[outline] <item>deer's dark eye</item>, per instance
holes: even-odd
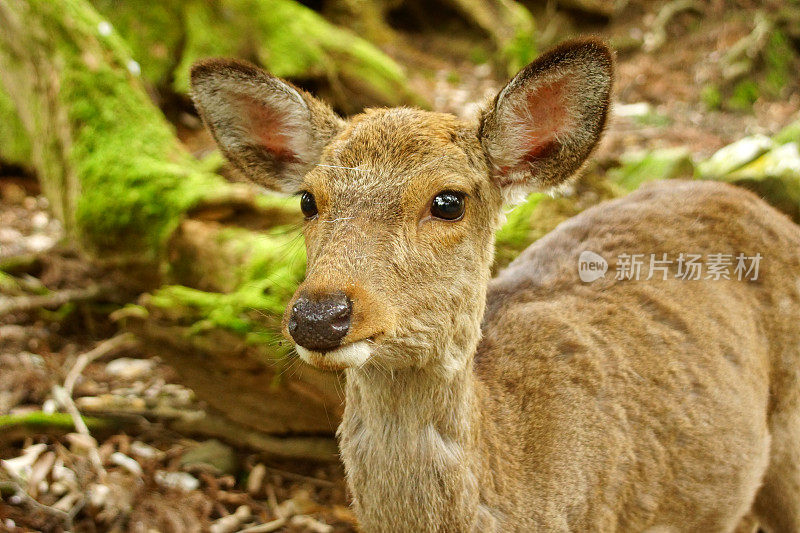
[[[301,210],[305,217],[309,219],[315,217],[318,213],[316,202],[314,196],[310,192],[304,191],[301,196],[300,203]]]
[[[458,220],[462,217],[465,211],[465,194],[457,191],[442,191],[433,198],[431,206],[431,215],[437,218],[450,221]]]

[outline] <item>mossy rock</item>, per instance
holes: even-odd
[[[723,177],[753,161],[773,148],[775,144],[773,140],[763,135],[755,135],[743,138],[720,149],[708,159],[698,164],[697,175],[702,178],[709,179],[714,179]]]
[[[792,217],[796,222],[800,223],[800,153],[797,142],[789,142],[773,149],[735,171],[721,178],[721,180],[736,184],[749,189],[755,192],[774,206]]]

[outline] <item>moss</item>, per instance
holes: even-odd
[[[114,31],[119,32],[131,50],[132,56],[141,66],[143,78],[156,85],[165,85],[170,83],[177,58],[180,54],[184,34],[183,21],[183,9],[180,3],[112,0],[90,0],[98,12],[112,23]]]
[[[166,286],[152,295],[148,305],[169,314],[176,310],[191,334],[198,334],[216,328],[223,328],[245,337],[249,342],[274,344],[279,340],[280,318],[286,305],[305,272],[305,250],[296,227],[281,226],[264,233],[256,234],[240,228],[224,228],[214,237],[217,242],[215,248],[228,259],[237,263],[236,269],[229,269],[235,280],[232,288],[228,293],[206,291],[179,285]]]
[[[713,84],[709,84],[704,86],[701,92],[700,97],[705,106],[709,110],[719,110],[722,105],[722,95],[719,89],[719,87]]]
[[[105,30],[103,18],[81,0],[65,0],[61,2],[36,2],[28,4],[27,16],[47,31],[47,40],[30,45],[42,47],[36,53],[46,53],[59,78],[57,98],[59,109],[64,111],[71,141],[62,145],[43,145],[44,155],[76,184],[63,184],[63,188],[77,187],[76,204],[65,220],[68,229],[86,248],[98,254],[123,253],[142,259],[156,260],[167,237],[177,224],[184,212],[210,191],[223,186],[223,180],[207,171],[180,146],[170,125],[149,100],[140,82],[136,66],[125,43],[116,32]],[[38,60],[34,52],[30,60]],[[66,154],[56,152],[65,148]]]
[[[209,56],[235,56],[257,61],[277,76],[292,78],[322,77],[330,80],[336,91],[343,80],[357,82],[378,101],[384,104],[421,103],[408,86],[406,77],[400,66],[368,42],[345,30],[332,25],[312,10],[292,0],[274,0],[267,2],[256,0],[192,0],[178,4],[153,1],[121,2],[113,0],[94,0],[95,5],[108,18],[131,45],[134,57],[146,66],[143,71],[146,79],[155,84],[173,83],[172,88],[179,93],[188,93],[190,65],[198,59]]]
[[[775,135],[772,139],[778,144],[784,144],[790,142],[795,142],[800,144],[800,119],[798,119],[788,125]]]
[[[0,270],[0,294],[18,294],[22,292],[20,285],[14,277]]]
[[[626,191],[632,191],[638,188],[644,182],[682,177],[691,177],[694,173],[694,165],[688,149],[684,148],[669,148],[648,151],[627,153],[620,158],[622,166],[609,170],[608,175],[609,179]]]
[[[759,97],[760,93],[759,87],[755,81],[748,79],[740,82],[733,88],[733,93],[727,102],[728,107],[734,110],[741,111],[750,111],[752,106]]]
[[[548,196],[543,193],[534,193],[528,197],[526,201],[509,210],[506,215],[506,221],[496,235],[495,247],[496,251],[495,262],[503,265],[509,262],[532,242],[531,233],[531,220],[534,212],[540,204]]]
[[[16,428],[27,428],[39,430],[48,429],[58,429],[69,431],[74,429],[74,423],[71,415],[64,413],[48,413],[37,411],[20,415],[0,415],[0,433],[9,431]],[[88,428],[92,430],[107,428],[111,425],[109,421],[100,418],[90,417],[82,417]]]
[[[180,150],[168,125],[141,93],[132,92],[118,74],[110,71],[87,74],[77,67],[65,73],[65,90],[62,96],[76,133],[70,158],[81,181],[82,193],[76,212],[77,231],[86,244],[96,250],[127,250],[136,253],[157,251],[176,225],[182,214],[202,198],[206,192],[222,185],[220,179],[200,170],[196,162]]]
[[[469,53],[469,59],[473,64],[477,65],[481,65],[486,63],[490,60],[490,55],[484,47],[480,46],[474,46]]]
[[[514,36],[502,46],[500,51],[504,58],[510,75],[514,75],[537,56],[538,52],[536,42],[536,27],[535,20],[529,11],[523,5],[516,2],[504,2],[502,6],[509,11],[508,20],[514,30]]]
[[[4,163],[21,166],[26,166],[30,165],[31,157],[31,147],[29,138],[27,133],[21,122],[16,109],[8,94],[7,94],[0,85],[0,124],[3,124],[0,128],[0,163]]]
[[[276,310],[275,297],[261,293],[265,287],[260,283],[228,294],[203,291],[179,285],[165,286],[153,294],[149,304],[163,311],[177,311],[188,328],[187,333],[191,335],[199,335],[218,328],[228,330],[241,336],[249,343],[255,344],[274,345],[280,341],[280,319],[285,301]]]
[[[771,33],[764,53],[764,57],[766,69],[765,88],[771,96],[776,97],[780,95],[783,89],[789,82],[792,76],[792,64],[795,57],[795,53],[792,44],[784,33],[777,29]]]
[[[671,119],[667,116],[652,110],[650,110],[646,113],[641,115],[637,115],[633,117],[634,122],[642,126],[666,127],[671,124]]]
[[[495,272],[509,263],[531,244],[551,231],[559,224],[598,202],[624,195],[627,191],[601,176],[595,169],[584,174],[573,184],[573,189],[569,195],[561,196],[553,196],[543,193],[532,193],[525,201],[508,212],[506,221],[496,235],[495,258],[493,268]]]

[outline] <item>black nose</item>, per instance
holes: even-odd
[[[338,347],[349,330],[352,310],[352,302],[342,292],[312,298],[302,294],[294,304],[288,325],[289,333],[298,345],[313,351],[327,351]]]

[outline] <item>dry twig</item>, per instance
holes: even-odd
[[[288,521],[288,517],[282,517],[266,523],[253,526],[241,530],[237,533],[268,533],[276,531],[286,525]]]
[[[80,355],[73,366],[68,373],[64,382],[63,388],[68,395],[72,396],[75,383],[83,371],[89,364],[98,359],[127,347],[134,345],[136,341],[135,337],[129,333],[123,333],[102,342],[93,349]]]
[[[115,351],[134,342],[134,338],[131,334],[123,333],[101,343],[92,350],[81,355],[68,373],[63,386],[54,386],[52,390],[53,396],[57,403],[61,405],[71,417],[77,432],[87,437],[91,438],[90,432],[72,397],[72,392],[76,381],[88,364],[97,359]],[[88,449],[88,456],[99,479],[104,480],[106,473],[96,443]]]
[[[33,508],[49,516],[56,518],[64,524],[67,531],[71,530],[73,526],[73,520],[78,511],[80,510],[81,506],[77,505],[68,512],[43,504],[34,498],[16,481],[11,481],[5,480],[0,482],[0,489],[11,490],[19,498]]]

